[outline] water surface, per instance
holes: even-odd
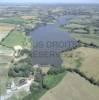
[[[60,17],[54,24],[49,24],[42,26],[31,32],[32,39],[33,45],[33,65],[38,64],[46,64],[44,65],[48,64],[56,66],[61,66],[59,65],[63,62],[62,61],[59,56],[59,53],[66,50],[73,48],[76,44],[76,41],[70,37],[69,33],[61,30],[59,26],[65,24],[66,22],[67,20],[68,22],[68,17],[64,16]]]

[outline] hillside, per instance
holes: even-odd
[[[92,78],[96,80],[98,83],[99,77],[99,65],[98,67],[99,63],[99,50],[94,48],[85,47],[81,47],[79,48],[78,48],[72,51],[62,53],[61,57],[63,61],[63,64],[62,65],[66,68],[72,68],[77,69],[84,73],[87,77]]]
[[[99,98],[99,94],[98,96],[99,92],[99,88],[98,87],[91,84],[83,78],[78,75],[75,73],[68,73],[60,83],[61,84],[59,84],[54,88],[48,91],[40,100],[98,100]]]

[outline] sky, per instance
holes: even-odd
[[[7,2],[12,3],[25,3],[29,2],[38,3],[99,3],[99,0],[0,0],[0,2],[5,3]]]

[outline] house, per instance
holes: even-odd
[[[20,45],[15,46],[13,47],[15,51],[15,57],[18,57],[20,53],[23,49]]]
[[[44,75],[47,74],[47,73],[51,67],[50,65],[41,65],[37,64],[32,67],[35,69],[36,69],[40,68],[42,71],[42,72]]]
[[[41,65],[37,64],[32,67],[35,69],[36,69],[40,67],[40,66]]]
[[[21,79],[19,82],[19,86],[21,86],[25,84],[27,84],[27,83],[26,79]]]

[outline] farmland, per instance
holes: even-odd
[[[43,96],[42,96],[40,100],[98,100],[99,96],[98,93],[99,95],[99,88],[96,86],[94,86],[84,79],[80,77],[80,76],[75,73],[67,73],[65,77],[63,79],[57,86],[50,90]]]
[[[0,70],[1,68],[0,73],[0,93],[1,95],[5,93],[6,91],[6,84],[8,80],[8,73],[7,75],[9,68],[10,65],[8,64],[1,64],[0,62]],[[4,58],[3,60],[5,60]]]
[[[6,87],[5,88],[8,77],[8,73],[7,75],[9,69],[10,63],[13,58],[14,51],[11,49],[1,46],[0,47],[0,94],[1,94],[5,93]]]
[[[14,29],[14,25],[6,24],[0,24],[0,41],[7,36],[9,32],[13,29]]]
[[[13,18],[8,18],[0,19],[0,23],[5,23],[18,25],[21,24],[21,25],[25,23],[27,23],[29,22],[21,18],[17,17],[11,17]]]
[[[70,32],[70,34],[74,39],[79,40],[82,42],[89,44],[93,43],[94,44],[98,46],[99,46],[99,31],[98,26],[99,28],[98,21],[99,19],[97,15],[92,15],[94,16],[89,17],[91,16],[78,16],[75,18],[71,19],[68,23],[69,24],[67,24],[62,27],[61,28],[68,32]]]
[[[2,45],[4,45],[10,47],[14,47],[15,45],[19,45],[23,46],[25,42],[26,39],[25,34],[24,32],[17,31],[13,31],[2,41]],[[13,38],[12,39],[12,37],[13,37]]]
[[[14,27],[14,25],[6,24],[0,24],[0,32],[4,32],[12,30]]]
[[[99,77],[99,65],[98,67],[99,63],[99,50],[94,48],[85,47],[82,47],[78,48],[72,51],[62,53],[61,58],[62,56],[63,62],[62,66],[64,66],[66,68],[78,69],[79,70],[84,73],[84,74],[90,78],[92,78],[96,80],[98,83]],[[80,67],[77,67],[78,66]]]
[[[8,61],[12,61],[10,60],[14,58],[13,57],[14,51],[11,49],[7,48],[3,46],[0,46],[0,63],[2,64],[6,64],[10,62]]]

